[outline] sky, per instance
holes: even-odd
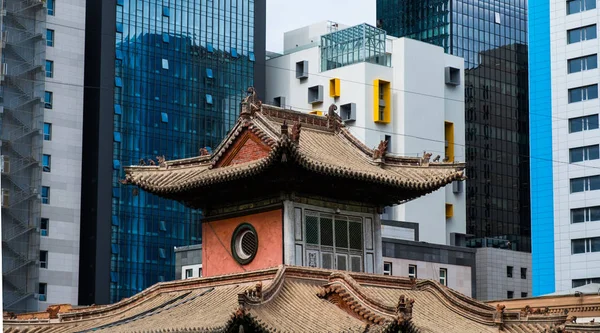
[[[267,0],[266,39],[266,51],[283,52],[283,34],[288,31],[303,27],[319,21],[330,20],[341,24],[352,25],[363,23],[375,24],[376,16],[376,0]]]

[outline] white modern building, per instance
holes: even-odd
[[[431,161],[442,160],[461,162],[465,160],[464,115],[463,59],[445,54],[442,48],[410,39],[389,37],[382,30],[367,24],[345,27],[333,22],[326,21],[285,33],[283,55],[268,57],[266,68],[266,101],[271,104],[318,114],[326,114],[331,104],[335,104],[340,115],[355,136],[371,147],[377,147],[382,140],[387,140],[389,153],[406,156],[422,156],[424,152],[431,153]],[[459,245],[464,243],[465,231],[465,194],[460,181],[431,194],[399,206],[387,208],[382,215],[383,219],[419,223],[421,241],[438,244]],[[410,234],[411,230],[400,227],[388,226],[383,230],[383,238],[397,238]]]
[[[600,145],[598,84],[600,80],[598,69],[598,54],[600,50],[600,42],[598,38],[599,12],[596,0],[543,1],[530,1],[530,78],[532,217],[532,242],[533,292],[535,296],[567,290],[587,284],[600,282]]]
[[[45,102],[44,121],[42,191],[40,255],[39,296],[39,309],[43,311],[51,304],[78,304],[79,251],[80,245],[80,210],[82,147],[84,75],[85,17],[86,1],[48,1],[48,13],[46,23],[46,81],[45,86],[46,96],[51,95]]]

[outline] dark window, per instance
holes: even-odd
[[[50,202],[50,187],[46,186],[42,186],[42,190],[41,195],[42,204],[49,204]]]
[[[567,31],[568,43],[569,44],[575,43],[587,40],[595,39],[597,35],[596,28],[596,24],[579,28],[573,29]]]
[[[45,62],[45,74],[47,78],[53,78],[53,61],[47,60]]]
[[[40,232],[41,236],[48,236],[49,234],[49,219],[47,218],[41,218],[40,225]]]
[[[583,161],[600,159],[600,145],[591,145],[591,146],[572,148],[569,150],[570,154],[570,163],[574,163]]]
[[[575,239],[573,240],[572,241],[572,254],[578,254],[585,253],[586,251],[586,239]]]
[[[527,279],[527,268],[522,268],[520,269],[521,271],[521,279]]]
[[[47,301],[47,284],[45,283],[39,283],[38,292],[38,299],[43,302]]]
[[[384,262],[384,266],[383,273],[385,275],[392,275],[392,263],[390,262]]]
[[[40,251],[40,268],[48,268],[48,251]]]
[[[507,277],[512,278],[513,276],[513,266],[507,266]]]
[[[45,91],[44,98],[44,107],[47,109],[52,109],[53,105],[53,93],[49,91]]]
[[[45,154],[43,154],[42,158],[42,162],[43,172],[51,172],[51,155]]]
[[[512,291],[507,291],[507,298],[509,299],[513,299],[514,297],[514,292]]]
[[[48,0],[46,1],[47,9],[47,14],[51,16],[54,16],[55,12],[55,0]]]
[[[50,141],[52,136],[52,124],[50,123],[44,123],[43,128],[43,139],[46,141]]]
[[[569,132],[572,133],[589,130],[595,129],[599,129],[599,118],[597,114],[569,119]]]
[[[573,279],[572,282],[572,288],[575,288],[583,286],[587,284],[592,284],[592,283],[596,284],[600,283],[600,277],[595,277],[597,278],[593,278]]]
[[[439,278],[440,284],[445,285],[443,286],[448,286],[447,271],[447,269],[445,268],[440,268],[439,273]]]
[[[569,96],[568,94],[569,103],[574,103],[588,100],[597,99],[598,97],[598,84],[593,84],[595,85],[591,85],[583,87],[573,88],[568,90]]]
[[[592,207],[578,208],[571,210],[571,223],[578,223],[596,221],[600,221],[600,206],[596,206]]]
[[[188,278],[192,278],[193,276],[193,269],[186,269],[185,273],[185,277],[186,279]]]
[[[55,31],[51,29],[47,29],[46,34],[46,43],[48,47],[53,47],[54,45],[54,41]]]
[[[567,0],[567,14],[573,14],[589,10],[597,8],[596,7],[596,0]]]
[[[521,298],[527,298],[528,297],[528,293],[526,292],[521,292]]]
[[[417,266],[415,265],[409,265],[408,274],[408,276],[413,278],[417,278]]]
[[[591,177],[586,177],[571,179],[570,182],[571,193],[574,193],[588,191],[592,191],[600,189],[600,176],[589,176]]]
[[[597,68],[597,54],[571,59],[568,60],[568,73],[576,73],[582,71],[589,70]]]

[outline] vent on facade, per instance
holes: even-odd
[[[304,60],[305,61],[300,61],[296,63],[296,78],[299,79],[304,79],[308,78],[308,61]]]
[[[275,97],[274,100],[273,104],[278,107],[285,108],[286,102],[286,101],[285,97],[281,96],[277,97]]]
[[[460,85],[460,69],[458,68],[450,67],[446,67],[445,70],[445,83],[449,85]]]
[[[461,181],[454,181],[452,184],[453,192],[456,193],[462,193],[463,191],[463,182]]]
[[[308,88],[308,103],[312,104],[321,103],[323,102],[323,86],[321,85],[316,85],[318,86],[313,86]]]
[[[349,104],[344,104],[340,106],[340,115],[343,121],[346,122],[352,122],[356,120],[356,104],[354,103],[347,103]]]
[[[2,189],[2,207],[9,207],[10,203],[10,197],[9,190],[7,189]]]

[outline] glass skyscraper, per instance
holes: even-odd
[[[197,156],[201,147],[215,148],[237,119],[241,101],[248,86],[255,86],[259,94],[264,92],[265,26],[265,0],[127,0],[105,1],[90,1],[87,7],[86,80],[84,119],[84,137],[80,279],[80,304],[102,304],[114,302],[133,295],[155,283],[175,279],[173,247],[201,243],[200,212],[187,209],[181,204],[159,198],[120,183],[123,176],[123,167],[129,165],[158,163],[158,156],[173,159]]]
[[[413,38],[440,46],[448,53],[465,58],[465,111],[467,180],[467,233],[470,237],[467,246],[478,247],[493,246],[527,252],[531,251],[529,158],[529,109],[528,102],[527,17],[525,0],[480,1],[466,0],[377,0],[377,23],[392,36]]]

